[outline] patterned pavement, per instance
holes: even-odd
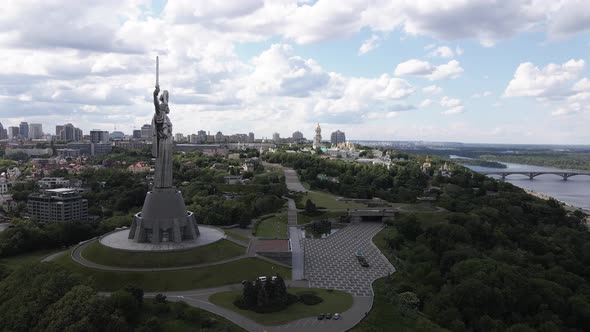
[[[303,239],[305,254],[305,276],[311,287],[334,289],[350,292],[353,296],[364,297],[373,297],[371,283],[376,279],[394,273],[395,269],[373,244],[372,239],[382,228],[381,223],[360,223],[349,225],[330,236],[324,239]],[[354,254],[360,249],[371,267],[362,267]]]

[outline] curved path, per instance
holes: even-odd
[[[259,259],[265,260],[281,266],[290,267],[283,264],[258,255],[246,254],[237,256],[227,259],[209,263],[207,263],[172,267],[150,268],[138,268],[122,267],[102,265],[88,260],[83,257],[82,252],[86,246],[87,246],[97,240],[95,239],[77,245],[71,252],[71,258],[76,262],[86,267],[100,270],[126,272],[145,272],[166,271],[199,268],[224,264],[235,261],[251,257],[255,257]],[[226,239],[239,245],[244,246],[243,242],[227,238]],[[44,261],[49,261],[54,258],[50,256]]]
[[[210,263],[199,264],[173,267],[151,268],[136,268],[122,267],[102,265],[85,259],[81,254],[85,247],[97,240],[93,240],[77,245],[71,253],[71,258],[76,262],[86,267],[100,270],[126,272],[144,272],[165,271],[198,268],[223,264],[235,261],[249,257],[248,255],[241,255],[227,259]]]
[[[265,326],[254,321],[235,312],[216,305],[209,301],[209,296],[219,292],[241,290],[242,285],[229,285],[221,287],[197,290],[160,293],[167,296],[167,299],[171,301],[183,301],[192,306],[200,308],[216,314],[225,318],[245,329],[249,331],[264,332],[299,332],[303,331],[310,332],[336,332],[345,331],[352,328],[361,320],[365,317],[365,312],[369,311],[372,305],[372,298],[362,297],[353,297],[353,304],[350,309],[342,313],[342,320],[317,320],[316,316],[299,319],[282,325],[270,326]],[[299,284],[302,282],[289,282],[288,287],[307,287]],[[145,297],[153,297],[158,293],[146,293]]]

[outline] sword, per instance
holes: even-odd
[[[157,56],[156,59],[156,86],[159,86],[159,56]]]

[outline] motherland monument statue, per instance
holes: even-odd
[[[182,193],[173,186],[172,173],[173,147],[172,124],[168,116],[170,109],[168,105],[169,99],[169,92],[165,89],[160,96],[159,77],[159,57],[156,57],[156,84],[153,96],[155,111],[152,121],[152,156],[156,159],[153,189],[147,192],[142,211],[135,215],[129,234],[129,238],[136,242],[148,242],[154,244],[165,242],[172,242],[179,243],[185,240],[195,240],[200,233],[193,213],[186,210]]]

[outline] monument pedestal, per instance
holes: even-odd
[[[142,211],[135,215],[130,230],[128,238],[136,242],[148,242],[153,244],[157,244],[163,242],[172,242],[179,243],[184,240],[195,240],[199,235],[199,230],[194,216],[192,212],[186,210],[182,193],[174,188],[156,188],[148,192],[145,199]]]

